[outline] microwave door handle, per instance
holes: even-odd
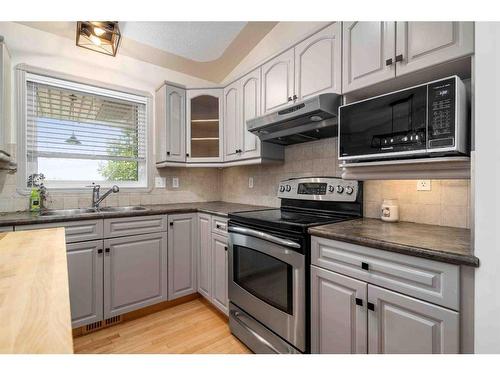
[[[255,237],[271,242],[284,246],[300,249],[301,245],[293,241],[274,236],[263,232],[248,228],[238,227],[233,226],[229,227],[229,231],[246,235],[254,236]]]

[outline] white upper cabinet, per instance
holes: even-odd
[[[397,60],[397,75],[408,73],[437,64],[472,54],[474,50],[473,33],[473,22],[397,22],[396,54]]]
[[[186,158],[187,162],[221,162],[223,158],[223,89],[197,89],[187,91],[187,128],[186,137],[187,141]]]
[[[10,143],[6,138],[10,124],[10,117],[11,87],[10,83],[11,77],[11,67],[10,56],[6,46],[2,41],[2,37],[0,37],[0,150],[4,150],[7,143]]]
[[[263,114],[274,111],[288,104],[293,100],[294,90],[294,48],[286,51],[269,61],[262,66],[262,96],[263,106],[262,110]]]
[[[343,22],[343,92],[349,92],[372,84],[390,79],[395,77],[395,22],[379,22],[371,21],[369,22]]]
[[[242,78],[240,79],[241,101],[241,116],[243,124],[242,129],[242,152],[240,156],[243,158],[260,157],[261,142],[256,136],[247,130],[246,122],[251,119],[261,115],[261,69],[259,68],[251,72]]]
[[[240,114],[240,97],[239,82],[235,82],[224,89],[224,124],[225,122],[224,131],[225,136],[224,138],[225,160],[233,160],[237,158],[241,150],[242,126],[242,122]]]
[[[342,43],[341,39],[342,31],[340,22],[336,22],[317,33],[300,43],[295,48],[295,93],[299,101],[300,100],[326,92],[330,92],[341,93],[341,79],[342,71],[341,66],[342,62],[341,59],[342,53],[341,49]]]
[[[186,132],[186,93],[185,89],[171,85],[165,84],[156,93],[156,104],[157,108],[156,113],[156,131],[157,143],[156,162],[168,161],[175,162],[184,162],[186,158]]]

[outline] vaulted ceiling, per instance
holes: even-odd
[[[139,22],[125,21],[119,23],[122,34],[122,40],[118,53],[197,77],[215,82],[221,82],[238,64],[264,37],[278,22]],[[68,38],[74,39],[76,31],[76,22],[21,22],[25,25]]]

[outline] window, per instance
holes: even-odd
[[[25,72],[25,118],[23,131],[25,143],[23,151],[26,162],[24,182],[31,173],[43,173],[46,179],[45,183],[48,188],[82,188],[94,182],[104,186],[117,184],[121,187],[147,188],[147,114],[148,98],[140,96],[47,77]]]

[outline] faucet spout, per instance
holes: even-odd
[[[99,209],[99,206],[102,201],[108,196],[112,193],[118,193],[120,188],[116,185],[115,185],[107,191],[101,196],[100,195],[100,185],[93,185],[92,205],[95,209]]]

